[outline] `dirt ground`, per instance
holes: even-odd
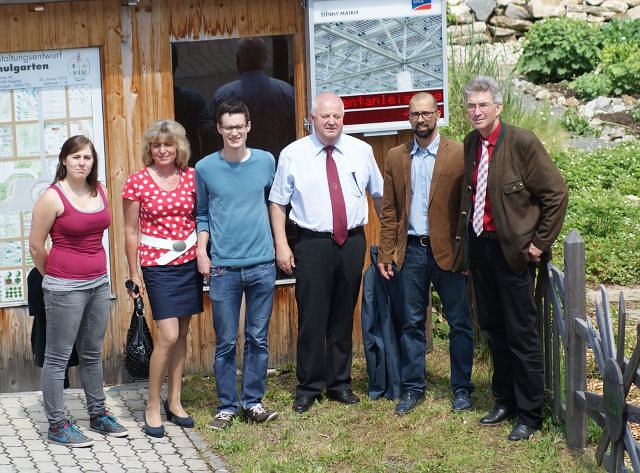
[[[606,287],[609,301],[617,311],[619,293],[622,292],[624,297],[628,320],[632,320],[640,322],[640,286],[634,286],[628,287],[611,285]],[[600,290],[597,286],[588,290],[587,299],[589,304],[593,304],[596,299],[601,302]]]

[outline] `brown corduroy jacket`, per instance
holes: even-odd
[[[461,144],[441,136],[436,158],[429,194],[428,211],[429,236],[434,257],[439,267],[444,270],[451,270],[456,260],[462,258],[462,235],[456,234],[456,229],[460,206],[460,188],[464,170],[463,149]],[[385,164],[383,204],[381,219],[381,229],[378,261],[385,264],[394,261],[400,270],[403,265],[407,241],[411,196],[411,153],[413,140],[389,150]],[[463,266],[460,261],[456,266]]]

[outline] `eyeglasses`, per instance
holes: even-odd
[[[466,108],[468,112],[472,112],[476,110],[476,108],[480,110],[480,112],[486,112],[489,108],[490,106],[496,104],[494,103],[478,103],[480,104],[472,103],[466,103]]]
[[[247,124],[242,124],[242,125],[222,126],[221,124],[221,128],[225,131],[230,133],[233,131],[242,132],[247,128]]]
[[[434,116],[437,112],[437,110],[433,111],[423,111],[409,112],[409,117],[412,119],[417,119],[420,117],[425,118],[423,119],[428,119]]]

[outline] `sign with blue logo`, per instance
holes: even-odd
[[[412,10],[424,10],[431,9],[431,0],[412,0]]]

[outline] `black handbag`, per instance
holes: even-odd
[[[138,296],[134,301],[134,308],[131,319],[130,326],[128,330],[125,351],[125,366],[128,372],[133,378],[142,379],[148,378],[149,374],[149,367],[151,355],[153,351],[153,342],[149,328],[144,316],[144,306],[143,299],[139,294],[139,289],[133,281],[129,280],[125,282],[125,286]]]

